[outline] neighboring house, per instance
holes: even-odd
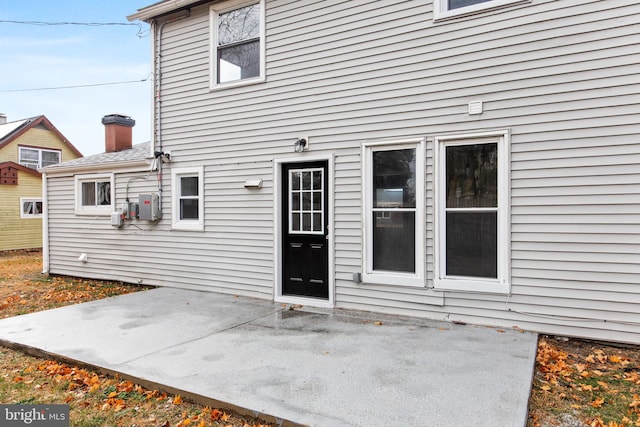
[[[53,125],[44,115],[7,123],[6,116],[0,114],[0,250],[29,249],[42,247],[42,178],[37,169],[83,156]]]
[[[145,157],[116,164],[64,164],[47,168],[48,214],[47,268],[54,273],[236,294],[308,306],[364,310],[600,339],[640,343],[640,48],[640,2],[577,0],[441,0],[207,1],[173,0],[156,3],[129,17],[151,23],[156,77],[153,141]],[[93,197],[85,206],[83,188],[107,188],[112,192],[107,204],[97,206]],[[121,208],[140,210],[140,219],[122,219]]]

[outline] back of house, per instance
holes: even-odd
[[[373,311],[626,342],[640,343],[640,168],[640,81],[638,77],[640,22],[639,2],[575,0],[527,0],[181,1],[158,2],[129,17],[151,23],[155,80],[153,139],[143,159],[47,168],[48,221],[46,262],[49,272],[249,296],[290,304]],[[85,207],[83,196],[84,183],[109,197]]]

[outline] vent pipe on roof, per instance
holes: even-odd
[[[0,114],[0,125],[2,124],[6,124],[7,122],[7,116],[5,114],[1,113]]]
[[[132,148],[132,128],[135,124],[135,121],[128,116],[117,114],[112,114],[102,117],[102,123],[105,127],[105,152],[116,152]]]

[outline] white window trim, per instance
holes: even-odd
[[[265,18],[265,0],[229,0],[224,2],[215,4],[210,7],[210,86],[210,90],[216,90],[253,84],[265,82],[266,78],[266,41]],[[217,71],[218,21],[218,16],[223,13],[254,4],[260,4],[260,73],[257,77],[228,82],[222,83],[217,83]]]
[[[115,201],[115,196],[114,173],[109,173],[107,174],[98,174],[76,175],[75,178],[75,215],[103,215],[108,216],[114,211]],[[82,194],[81,183],[86,182],[107,181],[105,180],[110,180],[110,196],[111,204],[107,206],[82,206]]]
[[[32,150],[38,152],[38,160],[37,169],[42,168],[42,152],[54,152],[59,154],[59,160],[58,164],[62,162],[62,151],[57,149],[51,149],[35,147],[23,146],[19,146],[18,161],[19,164],[26,167],[30,167],[21,162],[22,156],[22,150]]]
[[[411,139],[377,142],[370,142],[362,144],[362,164],[363,220],[363,266],[362,282],[369,284],[376,284],[415,287],[425,287],[426,283],[425,264],[425,230],[426,226],[425,217],[425,207],[426,203],[425,194],[425,139]],[[373,271],[373,234],[372,221],[370,213],[373,205],[372,178],[372,153],[376,151],[404,149],[402,148],[416,148],[416,207],[415,213],[416,223],[415,260],[416,274],[388,271]]]
[[[435,196],[434,239],[434,290],[506,294],[510,292],[510,213],[510,149],[510,133],[506,130],[472,134],[439,136],[435,137],[434,152],[434,165],[435,173],[434,192]],[[497,142],[498,146],[498,216],[497,220],[498,266],[498,279],[451,277],[445,277],[446,251],[445,228],[443,224],[446,202],[446,182],[445,171],[444,147],[446,143],[462,141],[467,144]]]
[[[488,11],[520,4],[528,3],[532,0],[493,0],[468,6],[450,10],[447,8],[448,0],[434,0],[433,5],[433,13],[434,21],[460,17]]]
[[[33,219],[42,218],[43,214],[43,212],[42,212],[38,214],[25,214],[23,209],[25,201],[26,202],[41,202],[44,210],[44,206],[43,199],[41,198],[30,198],[26,197],[26,198],[21,197],[20,200],[20,217],[23,219]]]
[[[171,170],[172,182],[172,230],[200,231],[204,231],[204,167],[200,166],[201,167],[175,168]],[[198,176],[198,220],[180,220],[180,178],[189,176]]]

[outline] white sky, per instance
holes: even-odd
[[[105,115],[115,113],[131,116],[136,122],[133,132],[134,144],[151,140],[152,79],[151,75],[151,44],[148,24],[140,22],[142,37],[137,26],[90,26],[68,25],[42,26],[0,22],[0,113],[5,113],[9,122],[43,114],[86,156],[104,151],[104,129],[100,119]],[[125,17],[152,3],[156,0],[0,0],[0,21],[16,21],[129,23]],[[68,89],[8,92],[15,90],[97,84],[123,81],[137,81],[136,83]]]

